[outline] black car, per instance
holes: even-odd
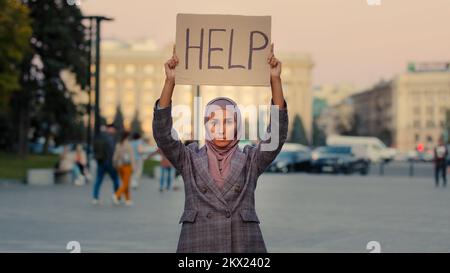
[[[303,150],[301,151],[281,151],[272,163],[267,169],[268,172],[279,172],[286,173],[291,172],[306,171],[310,171],[310,164],[311,158],[309,150]]]
[[[341,173],[350,174],[355,172],[359,172],[360,174],[365,175],[368,173],[370,164],[368,160],[363,157],[355,155],[350,146],[326,146],[317,148],[312,152],[311,169],[314,172],[324,172]]]

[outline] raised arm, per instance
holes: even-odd
[[[270,66],[270,78],[271,84],[272,100],[274,105],[278,105],[281,108],[285,108],[285,102],[282,88],[281,77],[281,67],[282,65],[280,61],[275,57],[274,52],[274,45],[272,42],[270,53],[267,61]]]
[[[284,98],[281,79],[281,63],[274,55],[274,46],[272,43],[269,57],[268,57],[267,61],[270,66],[271,87],[272,97],[270,111],[270,120],[264,140],[258,143],[255,153],[255,162],[258,162],[258,174],[261,174],[272,162],[279,153],[287,137],[288,123],[288,118],[287,105]]]
[[[173,54],[171,58],[166,62],[164,66],[165,68],[166,77],[163,89],[160,96],[159,105],[162,109],[163,108],[170,106],[173,92],[175,85],[175,67],[178,65],[179,61],[178,57],[176,56],[175,47],[174,45],[173,50]]]
[[[186,155],[186,147],[178,138],[176,131],[172,128],[171,101],[173,92],[175,85],[175,68],[179,62],[175,52],[175,46],[173,50],[173,56],[165,64],[165,69],[166,77],[160,98],[155,102],[153,121],[153,136],[158,146],[174,167],[180,171],[182,170],[183,165]]]

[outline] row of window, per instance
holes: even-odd
[[[101,99],[106,101],[108,102],[112,102],[120,100],[123,101],[139,101],[146,102],[154,99],[160,93],[158,93],[152,91],[148,91],[142,92],[139,93],[133,90],[126,90],[124,91],[119,94],[115,91],[108,91],[102,92],[102,96]]]
[[[431,142],[429,143],[433,142],[433,137],[431,135],[427,135],[424,140],[427,142]],[[418,142],[422,141],[419,134],[415,134],[415,141]]]
[[[122,114],[123,112],[124,117],[132,118],[135,114],[136,113],[136,109],[134,104],[124,104],[121,108]],[[117,105],[113,104],[108,104],[104,107],[102,107],[102,111],[104,115],[109,117],[115,115],[117,110]],[[140,118],[145,117],[149,117],[152,115],[153,111],[153,107],[146,105],[145,107],[141,107],[140,111],[139,112],[139,116]]]
[[[118,67],[122,67],[114,64],[107,64],[105,67],[106,74],[110,74],[121,73],[123,72],[127,74],[133,74],[137,72],[139,68],[141,68],[143,73],[148,74],[153,74],[155,71],[155,66],[150,64],[144,65],[145,66],[140,66],[133,64],[127,64],[123,67],[123,71],[119,71]],[[293,73],[292,72],[290,68],[284,68],[283,71],[283,75],[285,76],[289,76]]]
[[[129,74],[133,74],[137,72],[138,68],[142,68],[142,72],[146,74],[153,74],[155,71],[155,66],[150,64],[142,66],[143,67],[132,64],[127,64],[123,67],[123,71],[119,71],[118,66],[114,64],[108,64],[105,66],[105,70],[107,74],[124,73]]]
[[[425,128],[436,128],[436,126],[439,126],[441,128],[445,128],[446,123],[445,120],[440,120],[437,125],[433,120],[427,120],[425,123]],[[413,127],[416,129],[420,129],[421,127],[422,129],[420,120],[414,120],[413,123]]]
[[[438,111],[439,114],[444,115],[445,115],[447,110],[450,110],[450,108],[448,107],[443,106],[437,107],[432,106],[428,106],[424,108],[426,115],[432,115],[436,112],[434,111]],[[416,106],[412,108],[413,114],[418,115],[422,114],[421,113],[421,108],[420,106]]]
[[[121,88],[133,88],[139,84],[141,84],[142,88],[145,89],[152,89],[154,86],[154,82],[151,80],[145,80],[141,82],[136,82],[135,80],[131,79],[127,79],[121,83]],[[113,79],[108,79],[105,81],[105,85],[106,89],[112,89],[116,88],[119,84],[117,80]]]

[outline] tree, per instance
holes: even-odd
[[[12,149],[14,138],[13,130],[15,125],[12,119],[9,104],[13,92],[19,89],[20,65],[24,56],[29,49],[29,41],[32,31],[28,8],[17,0],[0,0],[0,8],[1,12],[0,17],[0,149]]]
[[[136,110],[130,126],[131,128],[131,133],[139,133],[141,136],[143,132],[140,119],[139,116],[139,112],[140,111]]]
[[[319,117],[323,110],[324,110],[328,107],[327,102],[325,99],[314,97],[313,102],[313,118],[315,118]]]
[[[0,0],[0,9],[2,12],[0,16],[0,109],[5,110],[8,106],[10,94],[19,88],[20,64],[21,63],[25,53],[29,50],[29,41],[32,31],[28,8],[20,2],[13,0]]]
[[[107,119],[103,116],[100,115],[100,125],[102,126],[106,126],[107,124]]]
[[[313,139],[312,141],[314,146],[324,146],[326,143],[326,136],[323,130],[319,127],[317,123],[317,119],[314,119],[313,124]]]
[[[55,0],[39,1],[21,0],[28,6],[32,20],[32,26],[33,32],[30,41],[31,52],[23,59],[21,70],[21,89],[13,98],[11,103],[16,106],[16,117],[18,121],[19,152],[26,153],[29,129],[33,123],[35,135],[45,137],[47,147],[49,138],[55,137],[57,143],[65,142],[69,136],[61,132],[74,130],[77,126],[75,122],[80,114],[80,109],[73,103],[72,94],[65,84],[60,75],[63,70],[69,70],[75,74],[76,82],[83,88],[86,82],[86,71],[87,61],[85,33],[85,29],[81,22],[82,14],[79,8],[75,5],[67,5],[66,1]]]
[[[308,142],[303,124],[301,118],[297,113],[294,118],[293,126],[291,135],[290,140],[290,142],[303,144],[304,145],[308,145]]]
[[[117,135],[119,135],[119,137],[124,130],[124,120],[123,113],[122,113],[120,105],[118,104],[116,108],[116,111],[115,116],[113,122],[114,125],[117,131]]]

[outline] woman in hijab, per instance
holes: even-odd
[[[232,156],[238,147],[241,130],[241,119],[239,110],[235,102],[228,98],[220,97],[215,99],[214,99],[207,104],[205,114],[206,140],[205,144],[208,158],[208,166],[209,172],[219,188],[223,188],[225,178],[228,174],[230,170]]]
[[[178,138],[176,132],[172,129],[171,100],[175,84],[175,68],[179,61],[174,51],[172,58],[165,63],[166,80],[159,100],[155,103],[153,123],[153,134],[158,146],[177,170],[182,174],[185,188],[185,202],[184,211],[180,219],[182,225],[177,252],[266,252],[266,248],[259,225],[259,220],[255,210],[255,199],[254,195],[257,179],[271,163],[280,151],[287,135],[288,121],[287,107],[283,94],[281,80],[281,62],[274,57],[272,44],[270,54],[267,59],[267,63],[270,67],[271,88],[272,92],[271,118],[266,137],[255,145],[247,145],[241,150],[238,145],[241,135],[241,117],[239,109],[233,100],[223,97],[214,99],[206,105],[204,122],[205,128],[205,144],[201,147],[195,142],[185,146]]]

